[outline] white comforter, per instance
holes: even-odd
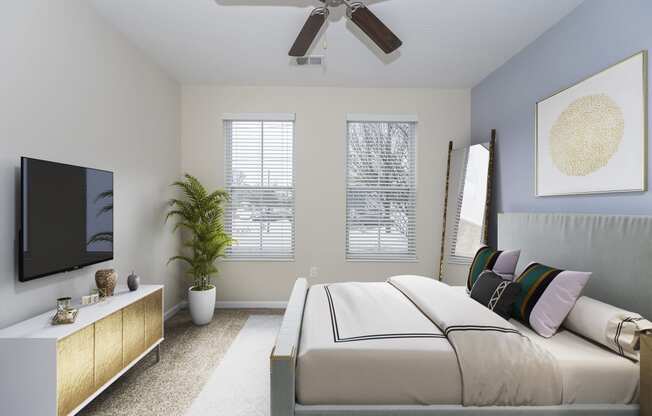
[[[557,405],[561,403],[563,385],[556,361],[548,352],[533,343],[509,323],[460,291],[429,278],[414,276],[397,276],[384,283],[343,283],[311,286],[305,306],[297,365],[297,400],[303,404],[462,404],[468,406],[514,405]]]
[[[314,285],[309,289],[304,310],[296,369],[296,393],[298,403],[305,405],[405,405],[462,404],[461,375],[454,350],[441,331],[404,296],[390,284],[383,282],[364,283],[348,282],[328,285]]]
[[[555,360],[547,351],[534,344],[511,324],[461,292],[435,280],[418,276],[396,276],[389,279],[389,283],[406,296],[438,327],[443,331],[456,353],[462,376],[462,401],[465,406],[515,405],[556,405],[562,403],[562,379]]]

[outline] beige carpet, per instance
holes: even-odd
[[[229,347],[245,324],[249,316],[276,314],[281,312],[270,310],[221,310],[216,312],[214,320],[211,324],[201,327],[193,326],[187,311],[183,311],[167,321],[165,325],[165,340],[161,347],[161,361],[156,365],[154,352],[146,357],[87,406],[79,415],[143,416],[152,415],[181,416],[186,412],[226,353]]]

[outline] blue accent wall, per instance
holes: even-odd
[[[587,0],[567,16],[471,90],[471,125],[472,143],[486,142],[492,128],[497,128],[497,145],[494,210],[498,212],[557,212],[652,215],[652,193],[623,193],[577,196],[535,197],[535,103],[600,71],[625,58],[645,49],[652,51],[652,0]]]

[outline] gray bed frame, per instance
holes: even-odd
[[[517,273],[533,260],[566,269],[592,271],[593,275],[583,294],[652,318],[652,303],[649,298],[652,291],[652,217],[569,214],[512,214],[498,215],[498,247],[503,248],[521,248],[521,254]],[[483,407],[466,407],[459,405],[380,405],[303,405],[296,403],[295,386],[295,372],[303,313],[308,287],[307,279],[299,278],[294,285],[277,339],[270,358],[271,394],[271,416],[445,416],[474,415],[493,416],[526,414],[531,416],[542,415],[584,415],[588,416],[639,415],[639,405],[572,404],[559,406]]]

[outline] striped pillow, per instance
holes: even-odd
[[[486,270],[490,270],[512,281],[520,254],[520,250],[498,251],[486,246],[482,246],[477,252],[471,264],[467,280],[467,289],[470,291],[481,273]]]
[[[516,280],[521,287],[521,291],[514,305],[513,317],[528,325],[542,336],[547,337],[554,335],[575,304],[591,275],[589,272],[568,271],[554,268],[537,263],[530,263]]]

